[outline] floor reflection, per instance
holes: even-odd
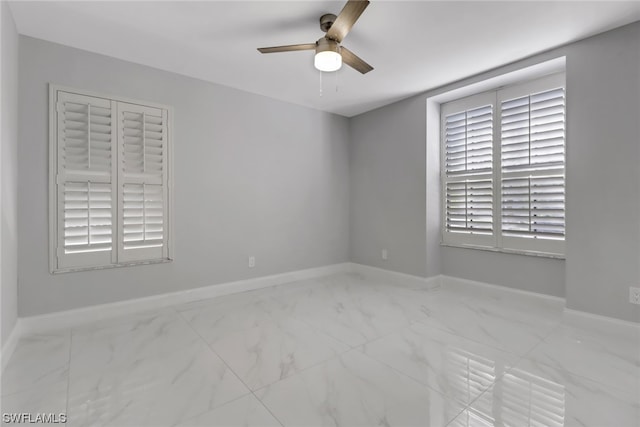
[[[477,399],[458,417],[449,425],[459,427],[507,426],[520,427],[524,426],[535,427],[561,427],[565,425],[565,386],[518,368],[507,369],[506,372],[500,372],[503,368],[490,360],[461,349],[452,349],[449,354],[450,364],[448,371],[452,376],[451,380],[460,396],[477,395],[478,390],[488,390]],[[498,377],[500,381],[495,382]]]

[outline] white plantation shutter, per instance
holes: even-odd
[[[503,248],[524,249],[553,253],[564,253],[565,221],[565,93],[563,80],[556,75],[498,92],[501,124],[501,215]]]
[[[565,103],[564,74],[556,74],[522,84],[465,98],[442,105],[441,110],[442,151],[443,243],[467,246],[483,246],[508,250],[562,255],[564,251],[565,224]]]
[[[552,239],[560,239],[564,237],[565,181],[563,175],[553,176],[505,178],[502,182],[502,230],[504,235],[528,237],[544,237]]]
[[[491,244],[494,240],[493,151],[494,108],[495,96],[488,96],[483,94],[447,104],[442,108],[443,168],[443,191],[444,195],[443,206],[444,227],[443,238],[445,242],[455,244],[468,242],[472,244],[485,245]]]
[[[169,198],[168,178],[169,168],[168,109],[140,105],[58,88],[51,86],[51,220],[50,224],[52,248],[51,271],[59,271],[110,266],[141,261],[165,260],[170,258],[168,220]]]
[[[57,173],[56,180],[58,205],[57,264],[62,268],[97,266],[111,263],[114,253],[115,188],[113,184],[114,132],[112,119],[115,103],[109,100],[70,93],[59,92],[56,101],[57,153]]]
[[[119,103],[118,108],[118,131],[121,142],[121,160],[119,168],[120,226],[120,258],[126,261],[162,258],[167,256],[167,238],[166,227],[167,209],[166,205],[167,193],[167,176],[166,172],[167,158],[167,110],[131,104]]]

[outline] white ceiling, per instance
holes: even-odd
[[[350,117],[412,95],[531,55],[564,44],[635,21],[640,20],[640,2],[551,1],[469,2],[445,1],[372,1],[343,43],[376,69],[364,76],[346,66],[337,73],[323,74],[324,95],[320,96],[319,72],[313,68],[313,51],[308,51],[262,55],[255,49],[259,47],[313,42],[322,36],[317,19],[324,13],[339,13],[345,1],[221,1],[187,2],[160,1],[12,2],[11,7],[19,33],[233,87],[278,99]]]

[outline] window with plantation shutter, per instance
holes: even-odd
[[[565,103],[564,74],[556,74],[522,84],[510,86],[445,104],[441,106],[443,206],[443,243],[448,244],[522,252],[530,252],[562,256],[564,252],[565,224]]]
[[[51,119],[50,153],[51,175],[50,196],[51,272],[124,265],[141,262],[170,260],[169,220],[170,195],[169,182],[169,110],[165,107],[146,105],[59,87],[50,87]]]

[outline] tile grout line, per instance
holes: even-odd
[[[495,380],[492,384],[480,393],[479,393],[477,397],[473,399],[453,418],[445,425],[448,426],[452,423],[467,410],[472,409],[472,405],[487,393],[489,393],[491,389],[497,385],[498,381],[502,380],[505,376],[519,365],[522,361],[526,359],[529,354],[545,341],[545,339],[549,336],[560,326],[560,322],[552,327],[548,333],[521,356],[517,354],[508,352],[517,356],[517,358],[513,365],[503,371]],[[496,349],[490,345],[489,347]],[[467,339],[469,338],[463,337],[461,337]]]
[[[296,376],[302,372],[325,363],[331,360],[336,359],[349,352],[356,349],[356,348],[315,327],[311,324],[296,316],[286,313],[283,315],[291,319],[302,323],[317,333],[322,334],[347,347],[344,351],[335,354],[327,358],[305,367],[285,377],[264,385],[254,390],[248,386],[228,364],[210,345],[198,332],[188,320],[177,310],[175,310],[180,316],[194,331],[205,343],[211,350],[233,373],[239,380],[272,416],[284,427],[282,422],[271,410],[256,393],[257,392],[292,377]],[[279,302],[274,296],[268,295],[265,297],[277,303]],[[271,313],[261,307],[259,308],[271,317]],[[277,323],[276,319],[272,319],[267,322]]]
[[[327,358],[312,364],[293,373],[283,378],[281,378],[268,384],[262,385],[254,391],[257,392],[286,380],[292,378],[297,375],[310,369],[339,358],[348,353],[352,351],[357,350],[350,347],[344,351],[335,354]]]
[[[204,343],[215,356],[218,357],[231,373],[238,379],[240,383],[244,385],[248,393],[230,401],[220,405],[211,409],[212,411],[217,409],[227,404],[246,396],[253,395],[260,403],[274,418],[282,427],[284,427],[284,425],[258,397],[255,393],[231,367],[211,346],[204,338],[186,318],[174,307],[172,307],[178,315],[194,332]],[[191,418],[194,418],[209,411],[205,411],[201,413],[196,415]]]
[[[365,356],[389,368],[395,372],[416,383],[433,391],[442,395],[445,400],[450,400],[455,403],[459,403],[462,409],[447,423],[447,425],[454,420],[478,398],[494,386],[502,377],[506,372],[495,378],[489,386],[479,392],[477,396],[472,399],[469,403],[464,403],[454,397],[449,396],[429,385],[424,383],[408,374],[401,371],[389,364],[374,357],[359,349],[354,349]],[[518,357],[516,364],[522,359],[519,355],[514,355]],[[458,338],[468,339],[467,338],[458,336]],[[373,340],[368,343],[371,343],[378,340]],[[489,347],[495,350],[499,350],[492,347]],[[511,354],[513,353],[505,352]]]
[[[66,404],[65,405],[65,413],[67,417],[67,421],[69,418],[69,408],[70,394],[71,372],[71,364],[72,350],[73,330],[71,327],[69,330],[69,354],[67,376]]]
[[[337,352],[331,356],[299,370],[285,377],[264,385],[256,389],[255,391],[261,390],[285,379],[292,377],[298,373],[310,368],[318,365],[340,356],[355,348],[330,334],[327,333],[317,328],[306,321],[291,314],[285,313],[283,316],[297,322],[303,324],[315,332],[321,334],[334,341],[347,347],[344,351]],[[201,336],[197,330],[191,324],[177,309],[176,311],[180,316],[208,346],[240,380],[252,393],[253,391],[250,387],[245,384],[243,380],[239,378],[239,376],[215,350],[210,345],[205,338]],[[257,308],[262,311],[270,318],[263,323],[269,323],[278,324],[278,320],[272,317],[271,313],[262,307]],[[259,300],[271,300],[277,303],[279,302],[275,297],[268,295],[264,299],[262,298]],[[244,307],[254,304],[256,302],[251,302],[249,303],[238,305]],[[260,326],[254,326],[236,331],[240,332]]]

